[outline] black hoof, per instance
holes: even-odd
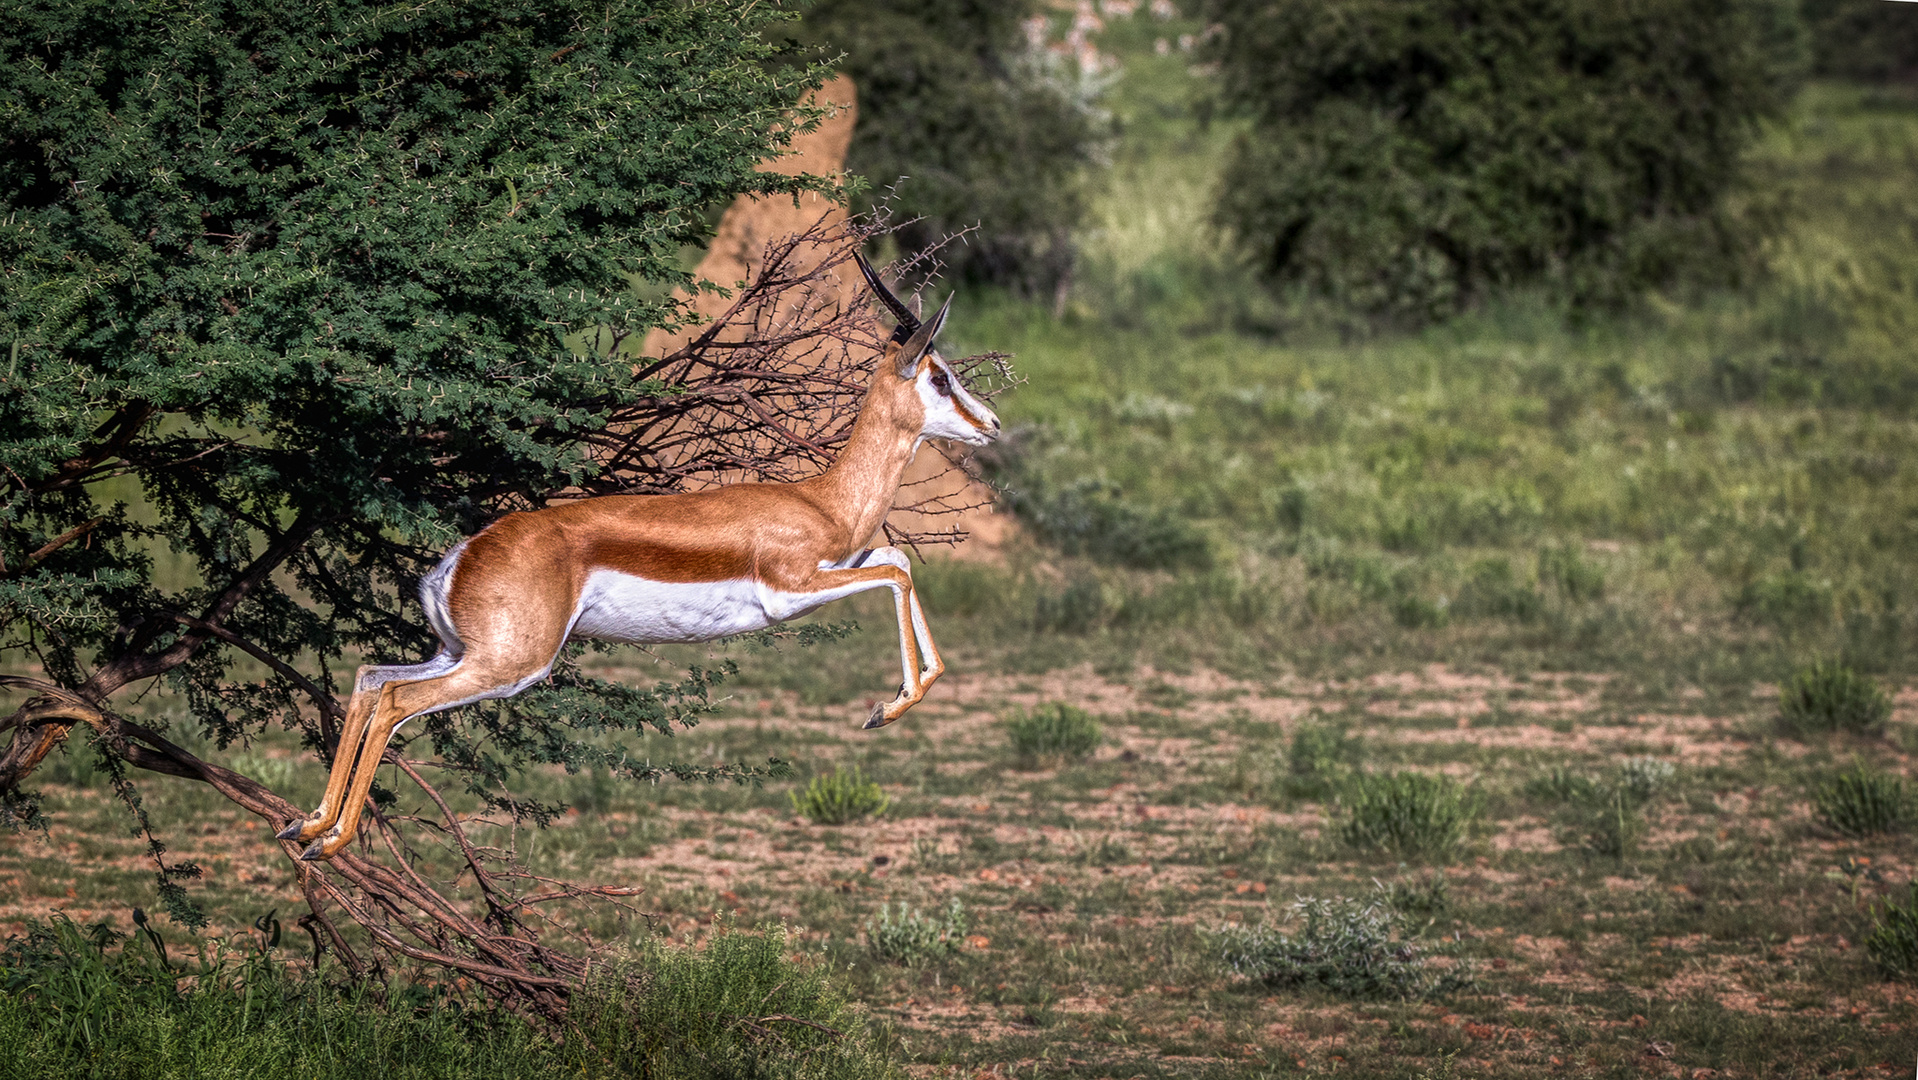
[[[284,841],[297,840],[305,824],[305,819],[296,819],[275,835],[276,839]]]
[[[890,722],[885,716],[885,705],[875,705],[863,726],[862,730],[870,730],[885,726]]]
[[[324,838],[313,841],[298,857],[303,861],[319,861],[325,857],[323,853],[324,843]]]

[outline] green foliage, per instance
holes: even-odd
[[[1540,548],[1538,555],[1537,577],[1542,585],[1547,584],[1555,588],[1562,597],[1573,602],[1588,602],[1602,598],[1605,590],[1605,574],[1603,569],[1587,560],[1575,546],[1565,544]]]
[[[1874,681],[1839,659],[1819,659],[1794,673],[1781,689],[1779,722],[1788,731],[1800,735],[1824,732],[1846,732],[1868,735],[1882,735],[1891,715],[1891,699]]]
[[[1867,769],[1861,761],[1849,770],[1836,775],[1813,790],[1813,802],[1819,816],[1830,827],[1847,836],[1861,837],[1896,831],[1908,823],[1912,815],[1911,800],[1902,779],[1891,774]]]
[[[1781,116],[1795,86],[1799,49],[1796,14],[1785,0],[1658,0],[1649,3],[1541,5],[1518,0],[1453,0],[1437,5],[1368,0],[1211,0],[1206,10],[1224,28],[1210,50],[1221,69],[1223,99],[1252,120],[1227,166],[1218,214],[1266,275],[1368,311],[1414,320],[1447,316],[1502,288],[1533,281],[1577,302],[1613,302],[1676,280],[1723,281],[1750,267],[1758,231],[1727,202],[1760,121]]]
[[[1104,585],[1095,577],[1088,575],[1072,579],[1058,592],[1044,591],[1035,596],[1033,624],[1036,630],[1084,634],[1096,628],[1105,620],[1109,610]]]
[[[1676,776],[1676,768],[1672,763],[1648,756],[1634,756],[1627,759],[1620,765],[1618,787],[1637,803],[1645,805],[1670,787]]]
[[[10,9],[0,41],[0,423],[0,637],[58,683],[101,696],[163,675],[219,750],[274,724],[303,725],[309,746],[321,743],[308,695],[327,696],[347,659],[423,657],[438,646],[412,603],[418,580],[449,545],[499,514],[564,492],[644,482],[598,477],[587,443],[617,410],[656,408],[675,388],[567,346],[566,337],[593,329],[626,339],[681,318],[679,251],[706,238],[706,209],[743,192],[793,192],[825,183],[756,169],[792,133],[791,105],[820,72],[772,66],[785,12],[743,0],[709,3],[393,4],[370,0],[303,6],[263,0],[136,7],[81,0]],[[555,809],[503,796],[499,782],[536,763],[605,768],[624,778],[765,776],[767,769],[646,764],[649,755],[595,736],[673,730],[702,714],[730,665],[649,686],[620,688],[585,676],[567,652],[550,682],[511,702],[437,714],[422,725],[450,766],[496,808],[543,822]],[[15,824],[36,813],[31,797],[7,783],[0,818]]]
[[[1004,720],[1008,741],[1015,754],[1031,763],[1062,763],[1083,759],[1095,751],[1103,739],[1101,725],[1083,709],[1065,702],[1050,702],[1037,705],[1030,710],[1017,710]]]
[[[452,998],[418,987],[343,986],[293,970],[256,945],[233,948],[199,941],[197,950],[168,949],[151,930],[126,940],[102,923],[82,928],[59,915],[0,946],[0,1076],[147,1077],[166,1080],[240,1074],[265,1080],[346,1080],[375,1073],[405,1078],[536,1078],[564,1067],[558,1048],[510,1012],[467,1008]],[[601,1076],[609,1070],[579,1070]]]
[[[1909,980],[1918,976],[1918,880],[1910,884],[1906,903],[1902,905],[1888,898],[1881,904],[1875,905],[1872,912],[1873,928],[1865,937],[1863,944],[1874,962],[1888,975]]]
[[[1588,774],[1563,766],[1554,766],[1548,772],[1533,779],[1526,786],[1527,793],[1538,798],[1561,803],[1569,803],[1590,801],[1596,798],[1600,789]]]
[[[1006,493],[1008,507],[1038,538],[1071,555],[1083,555],[1100,562],[1143,569],[1206,569],[1213,564],[1213,552],[1206,537],[1181,516],[1163,507],[1144,507],[1128,501],[1116,487],[1086,478],[1054,490],[1033,479]]]
[[[1480,808],[1474,795],[1449,777],[1418,772],[1402,771],[1386,774],[1360,774],[1340,795],[1344,819],[1339,828],[1341,839],[1358,848],[1382,851],[1408,858],[1441,859],[1455,850]]]
[[[1286,774],[1281,783],[1283,793],[1291,798],[1323,799],[1334,795],[1364,759],[1364,744],[1362,736],[1350,733],[1347,724],[1316,718],[1301,723],[1293,733],[1286,759]]]
[[[1909,81],[1918,71],[1918,8],[1875,0],[1803,0],[1803,10],[1809,27],[1813,68],[1816,74],[1865,82]]]
[[[1381,897],[1366,898],[1302,898],[1289,907],[1293,917],[1304,924],[1293,934],[1265,924],[1224,926],[1214,934],[1216,944],[1228,969],[1277,988],[1321,987],[1338,995],[1351,998],[1421,1000],[1437,997],[1471,985],[1471,974],[1458,966],[1441,974],[1429,968],[1425,954],[1406,931],[1405,920]]]
[[[835,825],[848,823],[863,817],[882,815],[890,804],[890,799],[878,783],[867,780],[859,768],[855,767],[848,772],[835,769],[832,773],[815,776],[804,789],[789,792],[788,797],[795,811],[817,824]]]
[[[615,1075],[675,1080],[720,1080],[737,1077],[851,1080],[895,1077],[897,1073],[864,1030],[859,1016],[829,981],[827,963],[790,955],[795,945],[783,928],[768,927],[749,933],[723,926],[702,949],[647,937],[635,950],[604,963],[573,1005],[568,1022],[586,1037],[577,1055],[591,1053],[618,1067]]]
[[[168,948],[151,928],[127,940],[102,923],[83,928],[59,915],[0,946],[0,1035],[6,1047],[0,1077],[59,1076],[150,1077],[168,1080],[242,1074],[263,1080],[360,1077],[372,1073],[407,1078],[655,1077],[718,1080],[722,1077],[892,1077],[893,1071],[827,976],[827,966],[789,956],[791,942],[781,928],[745,934],[723,925],[703,950],[651,938],[598,964],[572,998],[567,1024],[578,1037],[555,1042],[511,1011],[474,1006],[437,988],[400,982],[336,984],[275,957],[276,935],[233,944],[198,942],[192,954]]]
[[[1577,807],[1575,836],[1593,853],[1610,858],[1622,859],[1634,853],[1647,830],[1641,803],[1623,785],[1598,788],[1597,797]]]
[[[976,229],[963,244],[943,248],[939,257],[960,275],[975,280],[1011,283],[1049,292],[1071,273],[1071,233],[1084,216],[1091,170],[1107,124],[1095,102],[1100,84],[1080,79],[1064,60],[1028,46],[1020,22],[1047,14],[1037,0],[934,0],[904,5],[874,0],[819,0],[806,11],[801,35],[829,56],[844,53],[839,65],[857,84],[859,118],[846,164],[875,185],[867,197],[887,202],[900,216],[917,219],[897,235],[908,252],[923,251],[962,229]]]
[[[943,915],[920,913],[904,901],[898,903],[896,914],[888,903],[882,903],[877,915],[866,922],[865,927],[869,946],[877,956],[913,967],[958,952],[970,923],[963,904],[955,895]]]
[[[1378,895],[1382,902],[1393,911],[1408,919],[1432,919],[1449,911],[1452,906],[1448,880],[1441,869],[1423,880],[1398,880],[1378,886]]]

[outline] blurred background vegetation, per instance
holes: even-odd
[[[1133,657],[1271,671],[1422,658],[1638,669],[1653,683],[1745,686],[1815,654],[1842,654],[1876,672],[1904,671],[1914,622],[1913,371],[1908,344],[1918,321],[1918,213],[1906,189],[1918,159],[1917,10],[1879,2],[1599,5],[1563,11],[1504,4],[1240,4],[1224,0],[1204,10],[1109,3],[1073,11],[1024,6],[1037,46],[1097,77],[1110,163],[1085,166],[1069,287],[1054,297],[1016,288],[972,289],[955,311],[955,348],[1015,351],[1026,384],[1001,400],[1012,433],[986,459],[1028,538],[996,563],[934,563],[920,574],[946,640],[1039,667],[1094,657],[1117,668]],[[1388,144],[1418,148],[1419,169],[1389,155],[1332,184],[1306,166],[1356,134],[1355,109]],[[1312,216],[1318,264],[1276,262],[1275,199]],[[862,141],[899,122],[876,101],[862,117]],[[1456,226],[1481,255],[1450,261],[1441,231]]]

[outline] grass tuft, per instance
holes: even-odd
[[[1860,837],[1896,831],[1909,821],[1911,806],[1903,780],[1886,773],[1870,771],[1860,762],[1850,770],[1836,775],[1813,791],[1814,804],[1821,819],[1833,829],[1847,836]]]
[[[1361,736],[1351,735],[1346,725],[1319,720],[1301,724],[1294,732],[1287,757],[1287,773],[1282,783],[1283,793],[1291,798],[1312,799],[1330,798],[1347,781],[1363,758],[1364,744]]]
[[[844,824],[865,817],[882,815],[890,804],[890,799],[876,782],[868,781],[856,766],[849,772],[836,771],[814,777],[803,791],[789,792],[789,798],[796,812],[817,824],[835,825]]]
[[[1457,847],[1478,810],[1477,802],[1466,789],[1448,777],[1404,771],[1387,774],[1362,775],[1349,786],[1345,798],[1345,819],[1339,833],[1347,843],[1360,848],[1382,851],[1408,858],[1443,858]]]
[[[1030,711],[1018,711],[1006,718],[1005,725],[1011,749],[1023,760],[1036,764],[1059,763],[1083,759],[1095,751],[1103,739],[1102,727],[1082,708],[1061,702],[1039,704]]]
[[[1442,973],[1432,971],[1417,944],[1406,936],[1404,918],[1380,897],[1365,899],[1341,898],[1302,898],[1290,907],[1293,917],[1304,920],[1301,929],[1289,934],[1273,926],[1228,924],[1213,935],[1225,965],[1233,971],[1277,988],[1321,987],[1341,996],[1364,999],[1422,1000],[1471,985],[1470,973],[1459,966]]]
[[[1918,976],[1918,880],[1911,884],[1907,904],[1900,905],[1889,899],[1873,910],[1873,929],[1863,941],[1868,953],[1876,964],[1888,975],[1908,979]]]
[[[1891,713],[1891,703],[1887,694],[1872,680],[1838,659],[1816,660],[1797,672],[1787,681],[1781,693],[1780,720],[1785,729],[1797,735],[1825,732],[1847,732],[1870,735],[1883,735]]]
[[[955,895],[943,915],[920,913],[904,901],[898,902],[896,914],[888,903],[882,903],[877,915],[866,922],[865,927],[870,948],[879,957],[910,966],[918,966],[957,952],[968,928],[969,920],[962,901]]]

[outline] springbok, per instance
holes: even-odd
[[[872,291],[899,322],[877,360],[861,409],[843,448],[826,472],[795,483],[739,483],[693,493],[594,497],[503,517],[454,547],[421,582],[421,605],[442,649],[424,664],[359,667],[328,785],[318,809],[279,832],[278,839],[311,841],[301,859],[330,859],[353,840],[379,761],[395,729],[411,718],[488,699],[510,698],[547,676],[564,642],[575,637],[638,644],[703,641],[769,627],[855,593],[888,587],[894,594],[903,677],[898,696],[873,708],[865,728],[889,725],[920,700],[944,670],[913,587],[908,558],[897,547],[866,547],[887,519],[905,469],[929,437],[982,446],[1001,428],[994,412],[970,394],[934,346],[952,299],[924,324],[886,287],[863,257],[854,256]]]

